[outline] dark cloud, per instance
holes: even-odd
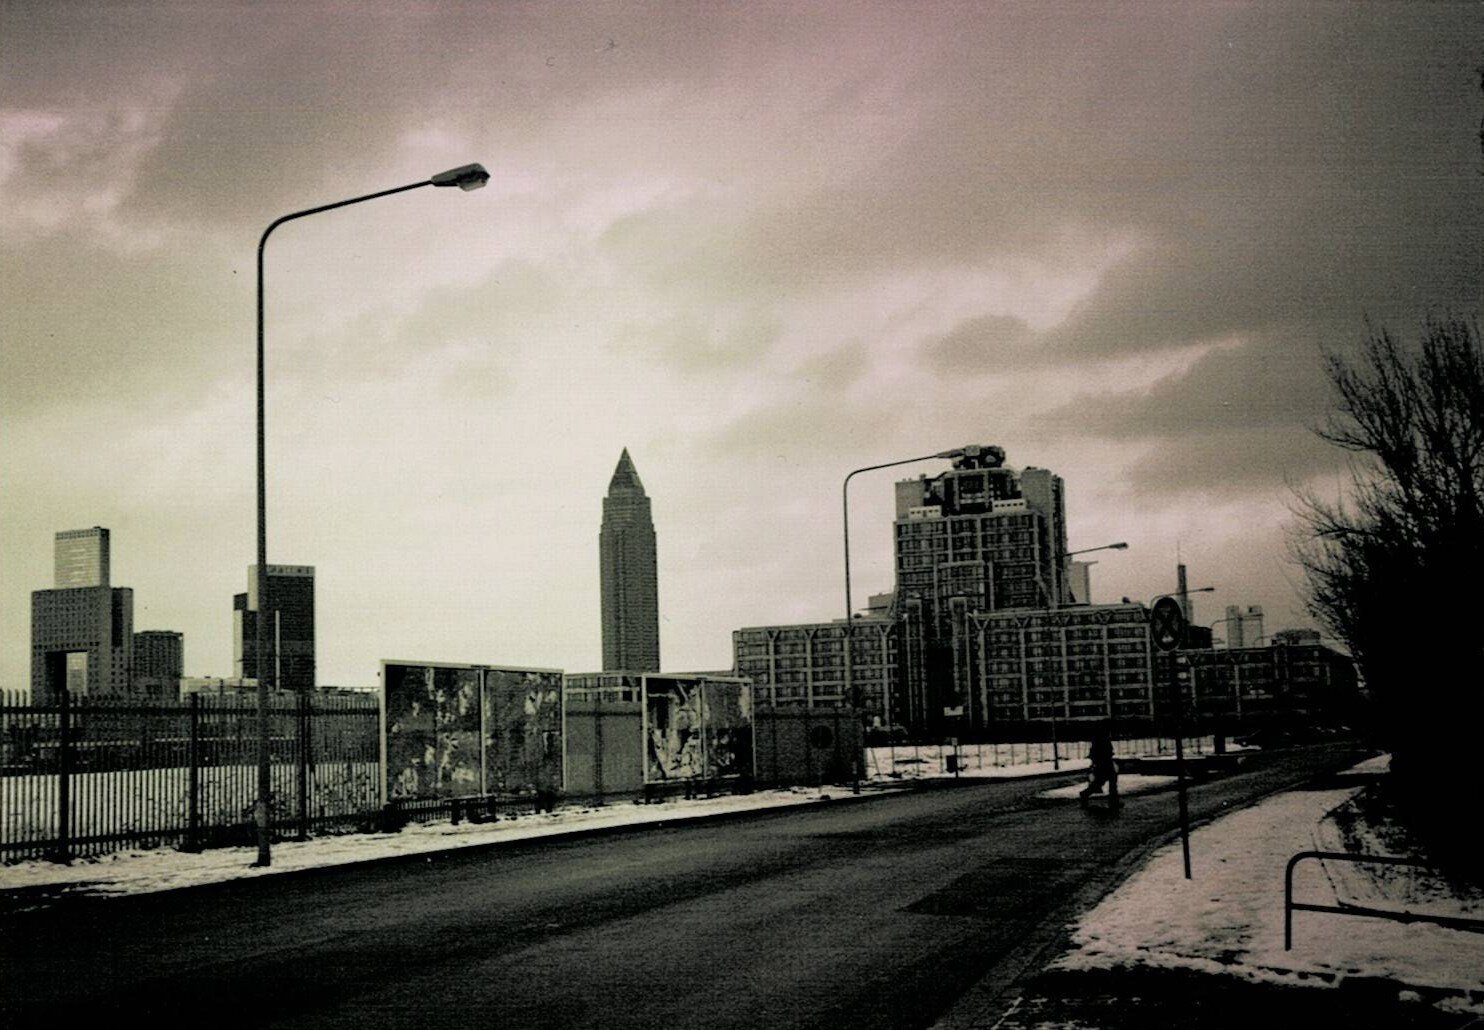
[[[1274,521],[1281,521],[1279,506],[1294,499],[1294,491],[1313,478],[1341,467],[1343,457],[1313,434],[1297,434],[1286,428],[1233,428],[1223,432],[1209,432],[1155,442],[1136,462],[1122,470],[1121,479],[1130,494],[1142,495],[1141,505],[1178,498],[1262,499],[1274,503]]]
[[[706,441],[704,449],[723,458],[750,459],[807,460],[824,448],[839,453],[842,465],[854,455],[880,449],[879,440],[893,436],[901,427],[907,412],[892,410],[868,401],[820,403],[812,393],[798,393],[792,396],[772,401],[714,430]]]
[[[1320,343],[1305,333],[1217,345],[1187,369],[1159,380],[1146,389],[1129,391],[1112,384],[1107,392],[1088,394],[1033,419],[1034,431],[1051,436],[1148,445],[1143,459],[1126,471],[1129,488],[1156,496],[1207,493],[1282,492],[1318,472],[1336,467],[1341,457],[1314,433],[1331,399]]]
[[[1429,306],[1476,302],[1484,261],[1477,243],[1484,228],[1484,196],[1478,187],[1478,92],[1469,49],[1484,31],[1484,8],[1467,15],[1476,31],[1450,36],[1437,18],[1453,19],[1460,10],[1353,7],[1334,20],[1291,9],[1292,18],[1272,18],[1272,8],[1249,11],[1207,52],[1192,80],[1187,156],[1167,191],[1139,189],[1143,246],[1049,336],[1048,343],[1070,359],[1176,346],[1233,333],[1328,322],[1369,312],[1385,317],[1414,317]]]
[[[1001,370],[1037,363],[1040,353],[1033,345],[1033,331],[1023,320],[1007,315],[984,315],[961,323],[941,336],[926,342],[920,351],[927,366],[940,373],[956,376],[987,376]]]
[[[11,419],[64,403],[81,411],[109,405],[167,401],[172,406],[187,406],[219,375],[252,375],[251,285],[235,281],[222,256],[211,249],[165,247],[158,251],[123,253],[94,247],[84,231],[70,230],[33,243],[21,251],[0,247],[0,337],[4,337],[6,374],[0,378],[0,402]],[[220,263],[201,259],[211,253]]]
[[[1162,378],[1146,389],[1128,391],[1111,382],[1106,392],[1083,395],[1040,418],[1040,425],[1072,433],[1118,439],[1178,438],[1182,435],[1248,429],[1303,431],[1314,425],[1330,398],[1320,344],[1306,333],[1292,338],[1277,336],[1260,340],[1217,345],[1185,371]]]

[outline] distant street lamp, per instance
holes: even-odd
[[[257,411],[257,562],[255,582],[258,608],[254,649],[257,679],[258,765],[256,813],[258,852],[255,866],[266,867],[271,863],[270,843],[271,831],[270,818],[271,780],[268,724],[269,670],[267,659],[267,624],[269,611],[266,533],[264,298],[264,254],[269,235],[281,224],[304,217],[427,186],[460,188],[466,192],[483,187],[490,179],[489,173],[479,164],[470,164],[439,173],[421,181],[295,212],[276,219],[263,232],[258,246],[257,267]]]
[[[857,474],[905,465],[928,460],[954,460],[964,456],[968,448],[956,448],[932,454],[858,468],[847,474],[842,485],[842,519],[844,548],[845,612],[845,630],[843,639],[844,657],[844,691],[847,702],[854,702],[853,677],[853,607],[851,590],[848,491],[851,479]],[[884,685],[884,713],[888,738],[891,738],[892,720],[889,679]],[[857,768],[854,790],[859,791],[859,768]]]
[[[1125,550],[1129,546],[1127,542],[1117,542],[1109,544],[1067,552],[1061,554],[1057,565],[1063,586],[1063,593],[1066,593],[1066,581],[1069,574],[1068,559],[1077,555],[1112,549],[1117,550]],[[1057,603],[1059,607],[1062,601],[1059,597]]]
[[[1174,597],[1182,602],[1182,611],[1185,607],[1184,600],[1190,594],[1214,592],[1217,588],[1212,585],[1198,588],[1189,588],[1183,591],[1177,590],[1162,593],[1151,598],[1146,607],[1152,607],[1155,602],[1164,597]]]

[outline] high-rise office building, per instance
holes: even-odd
[[[161,698],[173,699],[179,696],[180,681],[183,675],[183,636],[179,632],[163,630],[137,631],[133,637],[132,681],[135,692]]]
[[[101,527],[58,532],[55,536],[54,549],[54,587],[58,589],[88,587],[107,587],[110,583],[110,535],[108,529]]]
[[[267,570],[270,619],[266,651],[271,672],[270,681],[275,689],[293,691],[314,690],[316,684],[315,641],[314,566],[269,564]],[[256,635],[260,608],[258,596],[257,565],[248,568],[248,592],[234,595],[234,672],[238,679],[257,679]]]
[[[40,704],[53,703],[64,688],[74,694],[104,695],[126,692],[130,686],[133,637],[133,590],[111,587],[109,565],[109,531],[101,527],[56,533],[54,549],[54,588],[32,592],[32,698]]]
[[[628,452],[624,449],[611,479],[604,504],[599,538],[603,671],[652,672],[660,670],[656,542],[650,503]]]
[[[1091,603],[1090,581],[1092,561],[1074,560],[1067,563],[1067,590],[1069,603],[1083,605]]]
[[[1258,646],[1264,638],[1263,629],[1264,612],[1261,606],[1248,606],[1245,611],[1236,605],[1227,605],[1224,621],[1227,634],[1227,646],[1231,649]]]
[[[904,645],[923,654],[922,688],[906,691],[924,706],[909,717],[921,725],[967,710],[973,687],[967,676],[972,632],[970,615],[1010,610],[1059,608],[1068,602],[1065,572],[1065,504],[1062,480],[1045,469],[1015,470],[1004,465],[1004,451],[997,447],[980,447],[954,461],[954,468],[937,476],[899,482],[896,487],[897,515],[895,527],[898,612],[911,619],[917,639]]]

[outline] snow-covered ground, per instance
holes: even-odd
[[[1293,951],[1284,951],[1284,871],[1287,860],[1297,851],[1333,848],[1333,814],[1358,794],[1358,787],[1282,793],[1196,830],[1191,836],[1192,880],[1185,880],[1178,842],[1157,851],[1140,871],[1081,918],[1075,927],[1072,950],[1052,964],[1052,969],[1102,969],[1136,966],[1172,967],[1230,974],[1257,980],[1333,985],[1348,977],[1380,977],[1411,987],[1452,991],[1439,1005],[1484,1014],[1484,935],[1440,927],[1321,913],[1295,912]],[[1310,861],[1299,864],[1294,885],[1295,901],[1334,905],[1364,889],[1366,903],[1398,909],[1409,908],[1407,899],[1382,890],[1385,901],[1344,863],[1326,866]],[[1462,915],[1484,915],[1477,900],[1457,897],[1434,882],[1431,905]],[[1356,773],[1385,767],[1371,764],[1356,767]]]

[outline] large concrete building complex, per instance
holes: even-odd
[[[1168,682],[1172,663],[1177,663],[1195,710],[1206,718],[1232,725],[1270,722],[1315,725],[1352,720],[1359,697],[1354,662],[1301,631],[1287,631],[1292,637],[1277,633],[1269,645],[1225,649],[1195,649],[1180,652],[1177,657],[1156,656],[1157,674],[1161,682]]]
[[[31,687],[33,700],[44,705],[54,702],[64,688],[75,695],[104,695],[125,693],[130,687],[133,638],[133,590],[110,585],[110,535],[104,527],[56,533],[54,555],[54,588],[32,592],[31,634],[32,654]]]
[[[841,707],[846,705],[844,666],[845,622],[837,622],[746,628],[734,632],[734,650],[737,674],[753,681],[757,703],[770,706]],[[856,618],[852,636],[851,687],[872,726],[892,726],[904,723],[912,701],[900,686],[902,627],[898,621],[883,615]]]
[[[604,503],[599,539],[602,640],[602,667],[604,671],[657,672],[660,668],[656,541],[650,502],[628,452],[624,449],[611,479]]]
[[[270,616],[267,651],[271,685],[276,689],[291,691],[311,691],[316,687],[314,566],[269,564],[266,569]],[[258,672],[255,642],[260,609],[257,582],[257,565],[248,568],[248,592],[234,595],[233,627],[234,649],[234,676],[239,679],[257,680]]]
[[[1062,479],[1044,468],[1009,468],[999,447],[968,448],[949,471],[896,483],[895,590],[854,621],[852,682],[862,690],[856,698],[845,697],[843,669],[845,622],[743,628],[733,633],[735,672],[754,679],[760,704],[822,707],[860,705],[867,725],[904,725],[916,732],[1033,734],[1055,721],[1068,734],[1099,720],[1146,721],[1168,718],[1176,678],[1176,665],[1159,659],[1150,637],[1149,610],[1141,603],[1090,605],[1088,564],[1068,562],[1065,492]],[[1195,671],[1194,703],[1208,716],[1241,715],[1249,722],[1271,715],[1331,711],[1356,689],[1353,670],[1347,658],[1310,640],[1299,646],[1211,651],[1211,629],[1191,624],[1183,644]],[[1252,645],[1261,634],[1261,609],[1229,610],[1228,620],[1245,631],[1235,639]],[[1183,609],[1190,611],[1183,564],[1177,569]]]
[[[971,616],[972,637],[965,651],[967,666],[962,676],[970,683],[968,722],[975,726],[1056,719],[1149,718],[1155,715],[1153,665],[1147,610],[1140,604],[1069,606],[1060,609],[977,613]]]

